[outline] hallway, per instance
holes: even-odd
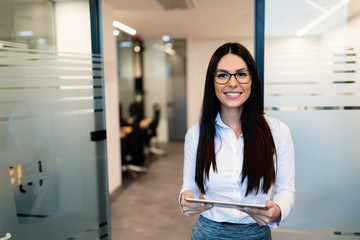
[[[166,156],[148,158],[145,165],[148,167],[148,172],[140,175],[134,179],[128,174],[124,175],[123,185],[119,192],[114,194],[111,198],[111,228],[112,240],[186,240],[190,239],[192,228],[198,217],[199,216],[188,217],[181,214],[178,202],[178,196],[182,182],[183,160],[183,142],[171,142],[161,146],[166,152]],[[330,231],[301,231],[279,228],[281,229],[272,229],[272,238],[275,240],[301,240],[305,239],[310,240],[359,240],[359,236],[339,236]]]
[[[155,157],[147,160],[148,172],[144,174],[140,174],[136,179],[131,181],[126,177],[124,180],[122,188],[116,196],[112,196],[111,205],[111,228],[113,240],[138,240],[142,239],[151,240],[167,239],[178,240],[190,239],[190,237],[193,225],[198,217],[186,217],[181,214],[178,202],[178,196],[182,182],[183,156],[183,142],[174,142],[164,145],[167,155],[160,157]]]

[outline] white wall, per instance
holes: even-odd
[[[359,46],[360,40],[360,34],[352,34],[360,29],[360,14],[351,19],[348,24],[347,38],[347,42],[348,46],[353,46],[351,47],[358,46]]]
[[[91,54],[91,41],[88,40],[91,39],[91,36],[89,10],[89,5],[88,1],[78,1],[74,2],[56,2],[55,7],[56,40],[57,48],[57,52],[67,52],[78,53]]]
[[[195,40],[187,39],[187,50],[186,57],[187,61],[186,66],[187,70],[186,83],[186,97],[187,101],[186,105],[187,109],[187,126],[188,128],[193,124],[198,121],[200,116],[202,103],[205,80],[206,73],[208,64],[212,55],[215,50],[223,44],[227,42],[238,42],[242,44],[249,49],[252,54],[254,51],[254,42],[253,38],[248,38],[244,39],[232,39],[212,40],[206,39],[198,40],[200,39]]]
[[[114,192],[117,188],[121,186],[121,159],[120,150],[119,127],[119,115],[118,104],[119,100],[118,91],[117,68],[117,57],[116,40],[113,34],[113,28],[112,23],[114,19],[113,11],[112,7],[105,2],[102,2],[102,22],[103,44],[104,73],[105,85],[106,122],[107,136],[107,153],[108,167],[109,189],[110,194]]]

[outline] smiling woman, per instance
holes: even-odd
[[[294,149],[289,128],[283,123],[264,114],[261,108],[260,83],[255,62],[250,53],[243,45],[236,43],[228,43],[219,47],[212,56],[209,63],[206,78],[201,118],[200,122],[193,125],[188,131],[185,138],[185,151],[183,185],[180,194],[180,205],[184,215],[194,215],[201,214],[193,229],[192,240],[209,239],[271,239],[270,227],[276,227],[289,216],[293,205],[295,188],[294,182],[295,174]],[[251,207],[228,209],[209,204],[192,203],[186,198],[202,198],[210,200],[266,205],[266,209],[256,209]]]

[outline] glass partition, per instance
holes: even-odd
[[[40,0],[42,1],[30,1],[18,0],[14,1],[8,0],[2,0],[0,3],[0,17],[1,21],[0,28],[0,44],[4,46],[31,49],[52,50],[53,52],[56,48],[55,46],[54,21],[54,4],[50,1]]]
[[[67,23],[54,21],[69,13],[63,9],[72,9],[72,13],[87,17],[83,22],[90,23],[89,2],[85,1],[21,1],[0,1],[0,19],[2,24],[0,28],[0,136],[1,140],[0,149],[0,239],[8,233],[15,239],[110,239],[110,231],[105,150],[106,144],[102,130],[105,129],[102,69],[102,60],[100,55],[91,54],[91,48],[75,52],[77,42],[91,46],[90,24],[79,29],[71,25],[66,26],[69,32],[73,31],[80,32],[83,37],[71,43],[61,42],[64,37],[59,36],[59,27]],[[59,51],[58,45],[62,45],[62,52]],[[66,38],[72,38],[70,33]]]
[[[360,166],[359,162],[360,150],[360,87],[359,56],[360,2],[345,0],[315,1],[305,0],[266,0],[265,5],[265,51],[264,104],[266,113],[282,120],[290,126],[294,140],[296,157],[296,201],[294,209],[288,220],[284,221],[284,228],[308,231],[321,231],[320,234],[348,235],[348,239],[360,232],[360,209],[359,205],[360,195]],[[339,236],[333,238],[318,236],[313,239],[344,239]]]
[[[131,103],[135,100],[135,84],[134,55],[134,45],[132,40],[128,40],[126,41],[119,41],[117,50],[118,52],[117,57],[118,55],[118,72],[119,82],[118,80],[119,86],[119,104],[121,104],[121,110],[122,118],[126,119],[130,117],[129,111]]]

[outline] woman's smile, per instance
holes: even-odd
[[[228,98],[233,99],[235,99],[241,96],[242,92],[225,92],[225,94]]]

